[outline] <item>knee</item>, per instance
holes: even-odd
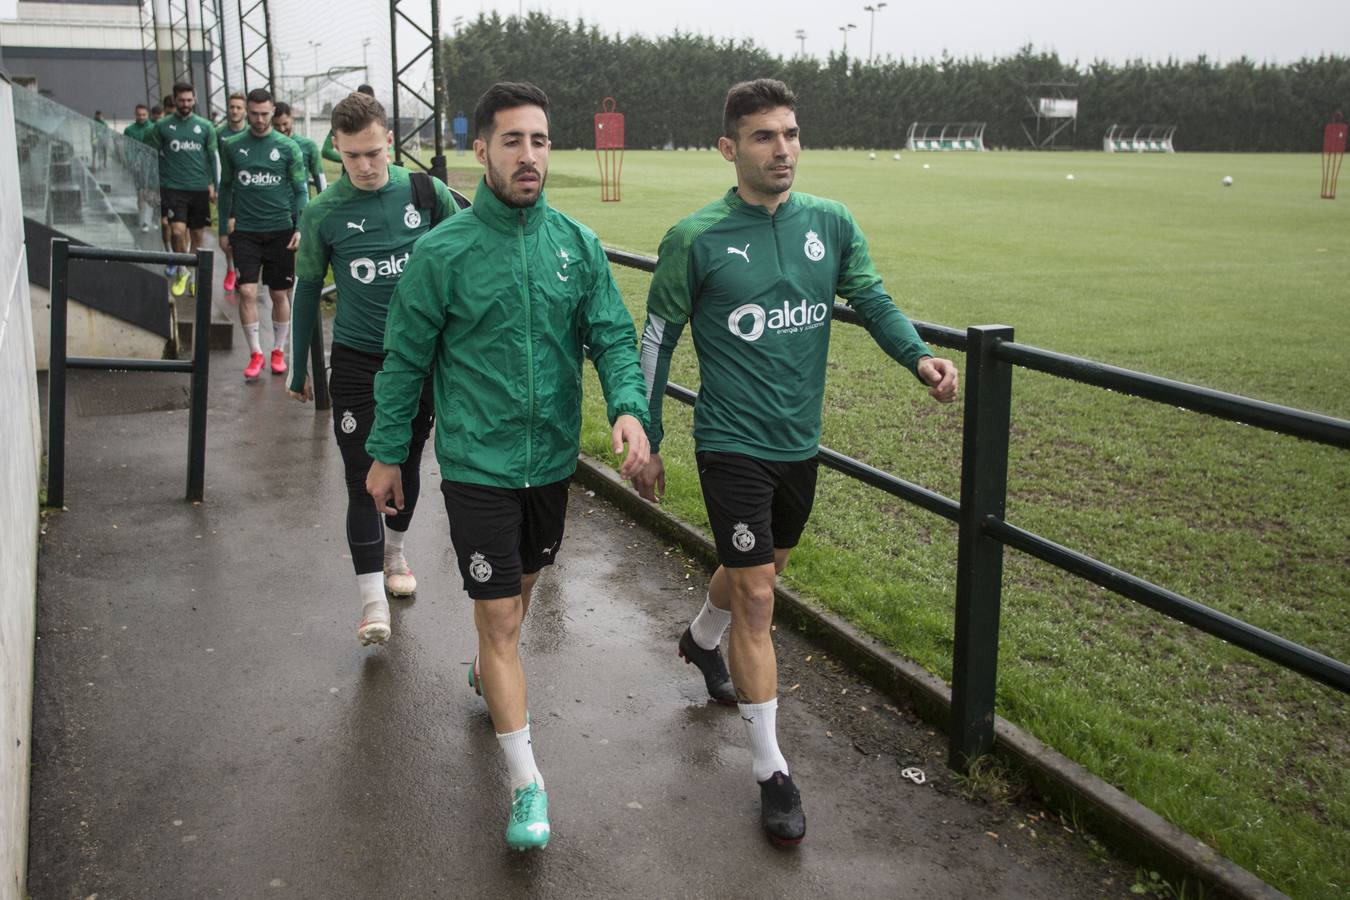
[[[758,578],[740,585],[733,598],[733,625],[752,631],[768,631],[772,622],[774,602],[773,578]]]
[[[487,643],[500,648],[512,647],[519,641],[522,613],[521,597],[474,601],[478,604],[477,626],[480,639]]]

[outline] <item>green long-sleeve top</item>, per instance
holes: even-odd
[[[549,484],[574,472],[579,448],[583,357],[592,359],[607,401],[609,421],[628,413],[646,425],[646,405],[632,319],[624,306],[598,238],[586,227],[550,207],[542,194],[530,208],[508,208],[481,180],[472,207],[456,214],[418,242],[395,291],[387,319],[384,365],[375,382],[376,418],[365,448],[374,459],[394,465],[406,459],[412,420],[425,378],[432,377],[436,411],[435,444],[442,479],[508,488]]]
[[[650,413],[649,439],[655,452],[663,439],[662,402],[671,356],[686,323],[691,323],[701,382],[694,414],[695,449],[740,453],[768,460],[793,461],[815,456],[820,438],[826,366],[834,297],[838,295],[856,309],[869,333],[883,350],[917,376],[917,363],[931,352],[885,290],[870,258],[866,239],[843,204],[793,191],[771,216],[765,207],[747,204],[733,187],[726,195],[676,224],[664,237],[649,291],[647,317],[642,338],[642,360]]]
[[[183,117],[176,114],[164,116],[152,125],[146,143],[158,150],[160,182],[162,188],[190,191],[204,191],[218,182],[217,137],[215,129],[207,119],[193,114]]]
[[[408,169],[390,165],[388,183],[376,191],[357,189],[345,174],[304,208],[300,225],[302,237],[296,260],[297,283],[292,308],[294,347],[289,389],[300,392],[306,379],[308,359],[305,352],[313,335],[325,273],[331,266],[338,299],[332,341],[368,353],[382,355],[389,304],[400,278],[406,268],[415,242],[432,228],[432,211],[415,208]],[[446,185],[433,178],[436,194],[436,222],[453,215],[457,208]]]
[[[301,149],[304,156],[306,170],[310,180],[318,193],[322,193],[326,189],[327,185],[319,146],[311,139],[302,135],[291,135],[293,139]]]
[[[273,232],[297,228],[301,211],[308,203],[308,191],[302,151],[296,143],[272,128],[265,135],[257,136],[249,130],[226,141],[221,157],[221,185],[218,201],[219,234],[224,235],[229,232],[229,220],[233,217],[235,230],[246,232]]]
[[[330,129],[323,144],[321,154],[324,159],[340,163],[342,160],[341,154],[334,148],[333,139],[333,131]]]

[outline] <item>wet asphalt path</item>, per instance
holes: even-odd
[[[780,739],[804,795],[808,840],[793,852],[772,848],[761,835],[745,734],[734,710],[708,703],[696,671],[676,658],[675,641],[703,596],[707,575],[607,505],[574,486],[560,561],[542,577],[523,634],[535,749],[550,795],[553,835],[547,850],[525,856],[506,850],[504,769],[486,710],[465,682],[475,645],[469,600],[459,585],[431,451],[406,553],[421,585],[413,602],[393,602],[394,639],[385,647],[361,648],[354,637],[358,608],[343,531],[345,496],[330,421],[287,399],[280,377],[245,386],[240,348],[213,357],[205,504],[185,504],[186,410],[110,415],[109,390],[153,406],[187,380],[71,373],[82,404],[68,418],[67,511],[48,517],[41,555],[29,888],[32,898],[327,897],[1055,897],[1128,893],[1119,877],[1072,839],[1028,839],[1024,810],[965,800],[949,787],[939,741],[922,725],[855,685],[851,699],[885,719],[883,730],[850,737],[830,714],[845,674],[802,662],[812,649],[792,634],[778,635],[787,674],[800,687],[780,702]],[[898,776],[913,761],[933,777],[921,788]]]

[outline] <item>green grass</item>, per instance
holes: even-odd
[[[1320,162],[1314,156],[1038,154],[902,155],[807,151],[796,186],[847,203],[869,238],[875,260],[898,304],[913,318],[953,326],[1008,323],[1022,342],[1332,415],[1350,418],[1345,376],[1350,330],[1345,276],[1350,203],[1319,200]],[[1000,655],[998,711],[1296,898],[1342,896],[1350,882],[1350,718],[1345,697],[1033,560],[1007,551]],[[1008,520],[1341,660],[1350,657],[1350,456],[1328,448],[1019,370],[1015,374]],[[950,677],[956,529],[943,520],[824,470],[812,521],[785,577],[794,587],[943,677]],[[938,407],[859,330],[841,324],[834,329],[823,442],[953,498],[958,496],[962,405]],[[710,152],[629,153],[624,161],[622,203],[601,204],[594,153],[561,151],[552,157],[549,199],[616,246],[652,255],[668,225],[714,198],[735,181],[730,166]],[[668,507],[693,523],[706,524],[692,459],[690,411],[667,402]],[[609,459],[600,393],[590,375],[584,447]],[[643,320],[648,275],[620,270],[615,273],[637,323]],[[676,355],[671,378],[693,388],[699,380],[688,338]],[[473,169],[471,157],[449,157],[452,168]]]

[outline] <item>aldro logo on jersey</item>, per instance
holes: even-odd
[[[283,180],[281,176],[268,172],[255,172],[251,173],[242,169],[238,174],[237,179],[241,186],[254,186],[267,187],[279,185]]]
[[[388,278],[396,278],[400,276],[405,268],[410,256],[410,252],[405,252],[401,256],[392,255],[386,259],[376,261],[365,257],[354,260],[350,263],[350,273],[353,278],[364,284],[371,284],[377,276]]]
[[[174,152],[200,152],[203,148],[202,142],[183,139],[172,139],[169,144],[169,149]]]
[[[755,342],[768,330],[781,334],[791,334],[819,327],[827,321],[829,316],[829,306],[825,303],[811,304],[804,298],[794,305],[785,300],[781,307],[766,310],[755,304],[745,304],[732,311],[728,318],[728,328],[735,335],[748,342]]]

